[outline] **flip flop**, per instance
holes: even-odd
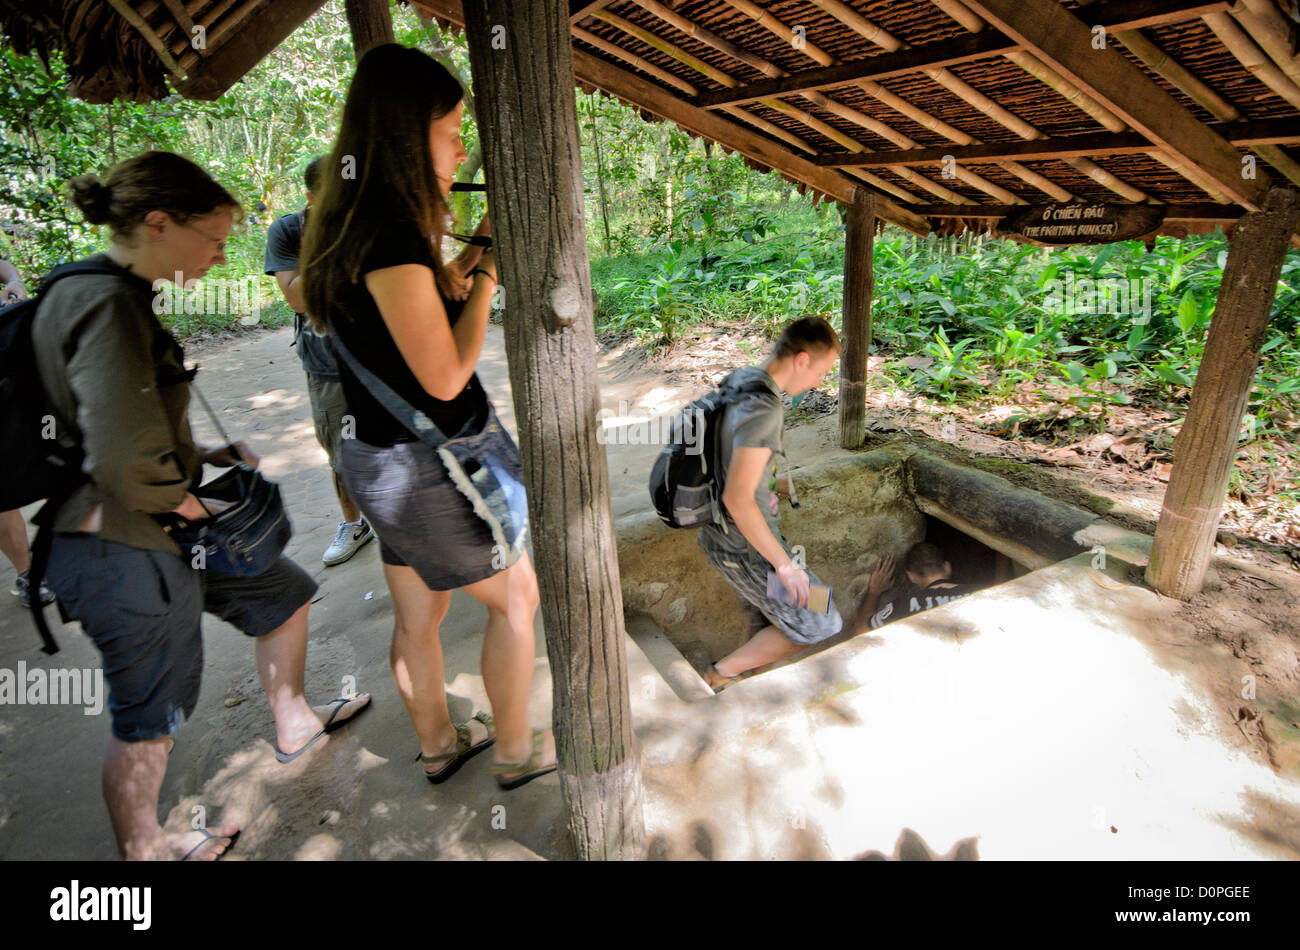
[[[230,843],[225,850],[222,851],[215,860],[220,860],[234,845],[240,833],[238,830],[232,835],[228,836],[213,834],[205,828],[199,828],[198,831],[204,835],[204,839],[197,844],[179,860],[184,861],[188,860],[201,848],[214,838],[229,837]]]
[[[289,763],[301,755],[323,736],[345,725],[350,722],[372,704],[368,701],[345,719],[335,722],[335,718],[347,703],[354,701],[357,697],[350,698],[338,697],[326,705],[335,707],[320,731],[316,734],[301,748],[292,754],[286,753],[279,749],[278,744],[274,747],[277,761],[281,763]]]
[[[430,784],[440,784],[452,776],[466,761],[493,745],[496,740],[492,716],[488,712],[481,711],[472,717],[487,727],[488,737],[477,745],[472,745],[472,738],[468,723],[460,723],[454,724],[457,734],[457,751],[427,757],[422,752],[417,754],[415,760],[424,764],[434,764],[445,761],[448,763],[441,769],[433,773],[425,772]]]
[[[557,764],[541,765],[541,753],[546,738],[543,730],[533,730],[533,747],[531,755],[526,761],[517,763],[495,763],[489,768],[490,773],[497,775],[497,783],[502,790],[511,790],[521,786],[541,776],[557,770]],[[506,780],[500,777],[503,773],[520,771],[524,770],[522,774]]]

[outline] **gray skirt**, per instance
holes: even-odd
[[[411,567],[432,591],[453,590],[488,578],[506,568],[507,557],[497,546],[487,525],[475,513],[471,504],[451,480],[435,449],[423,442],[409,442],[381,448],[354,438],[341,440],[338,474],[354,501],[379,538],[382,563]]]

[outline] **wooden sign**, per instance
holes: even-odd
[[[1117,204],[1102,202],[1071,202],[1027,206],[1004,218],[998,226],[999,233],[1010,237],[1021,236],[1026,242],[1044,245],[1102,244],[1133,239],[1154,231],[1163,223],[1165,213],[1162,206],[1143,204]]]

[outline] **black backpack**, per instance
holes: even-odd
[[[738,387],[725,383],[686,406],[673,421],[668,444],[658,457],[652,469],[649,481],[651,500],[661,520],[672,528],[694,528],[710,522],[721,526],[724,522],[721,506],[725,475],[721,468],[721,447],[717,436],[725,408],[739,397],[753,393],[772,393],[762,381],[754,380]]]
[[[58,509],[86,480],[80,468],[85,456],[67,424],[58,418],[39,378],[32,342],[32,330],[39,304],[52,285],[60,279],[80,274],[122,274],[120,267],[100,261],[79,261],[56,267],[44,280],[34,296],[0,309],[0,456],[6,463],[0,470],[0,510],[17,509],[43,499],[49,499],[34,520],[40,526],[32,550],[32,565],[29,576],[33,615],[47,655],[59,650],[46,624],[39,594],[52,539],[52,520]]]

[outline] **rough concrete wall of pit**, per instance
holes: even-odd
[[[924,535],[924,515],[911,499],[906,483],[903,458],[894,452],[873,452],[793,471],[800,508],[794,509],[782,498],[782,531],[789,546],[803,545],[808,568],[833,590],[833,599],[842,616],[850,616],[849,582],[862,570],[858,560],[886,553],[903,554]],[[689,656],[702,647],[716,659],[742,645],[751,634],[739,598],[710,565],[697,543],[697,531],[667,528],[652,511],[622,517],[616,524],[625,613],[648,613],[679,649]]]
[[[800,508],[793,511],[783,499],[782,530],[789,545],[803,545],[810,570],[833,589],[836,606],[847,621],[855,608],[849,584],[879,557],[892,553],[897,559],[924,536],[924,514],[933,515],[1030,568],[1039,568],[1103,545],[1108,554],[1134,564],[1145,564],[1152,539],[1117,527],[1090,513],[1012,484],[997,476],[956,464],[919,450],[891,447],[793,470]],[[698,546],[695,531],[668,529],[651,511],[625,515],[616,524],[625,612],[647,614],[687,657],[704,651],[715,660],[740,646],[752,632],[737,596],[711,567]]]

